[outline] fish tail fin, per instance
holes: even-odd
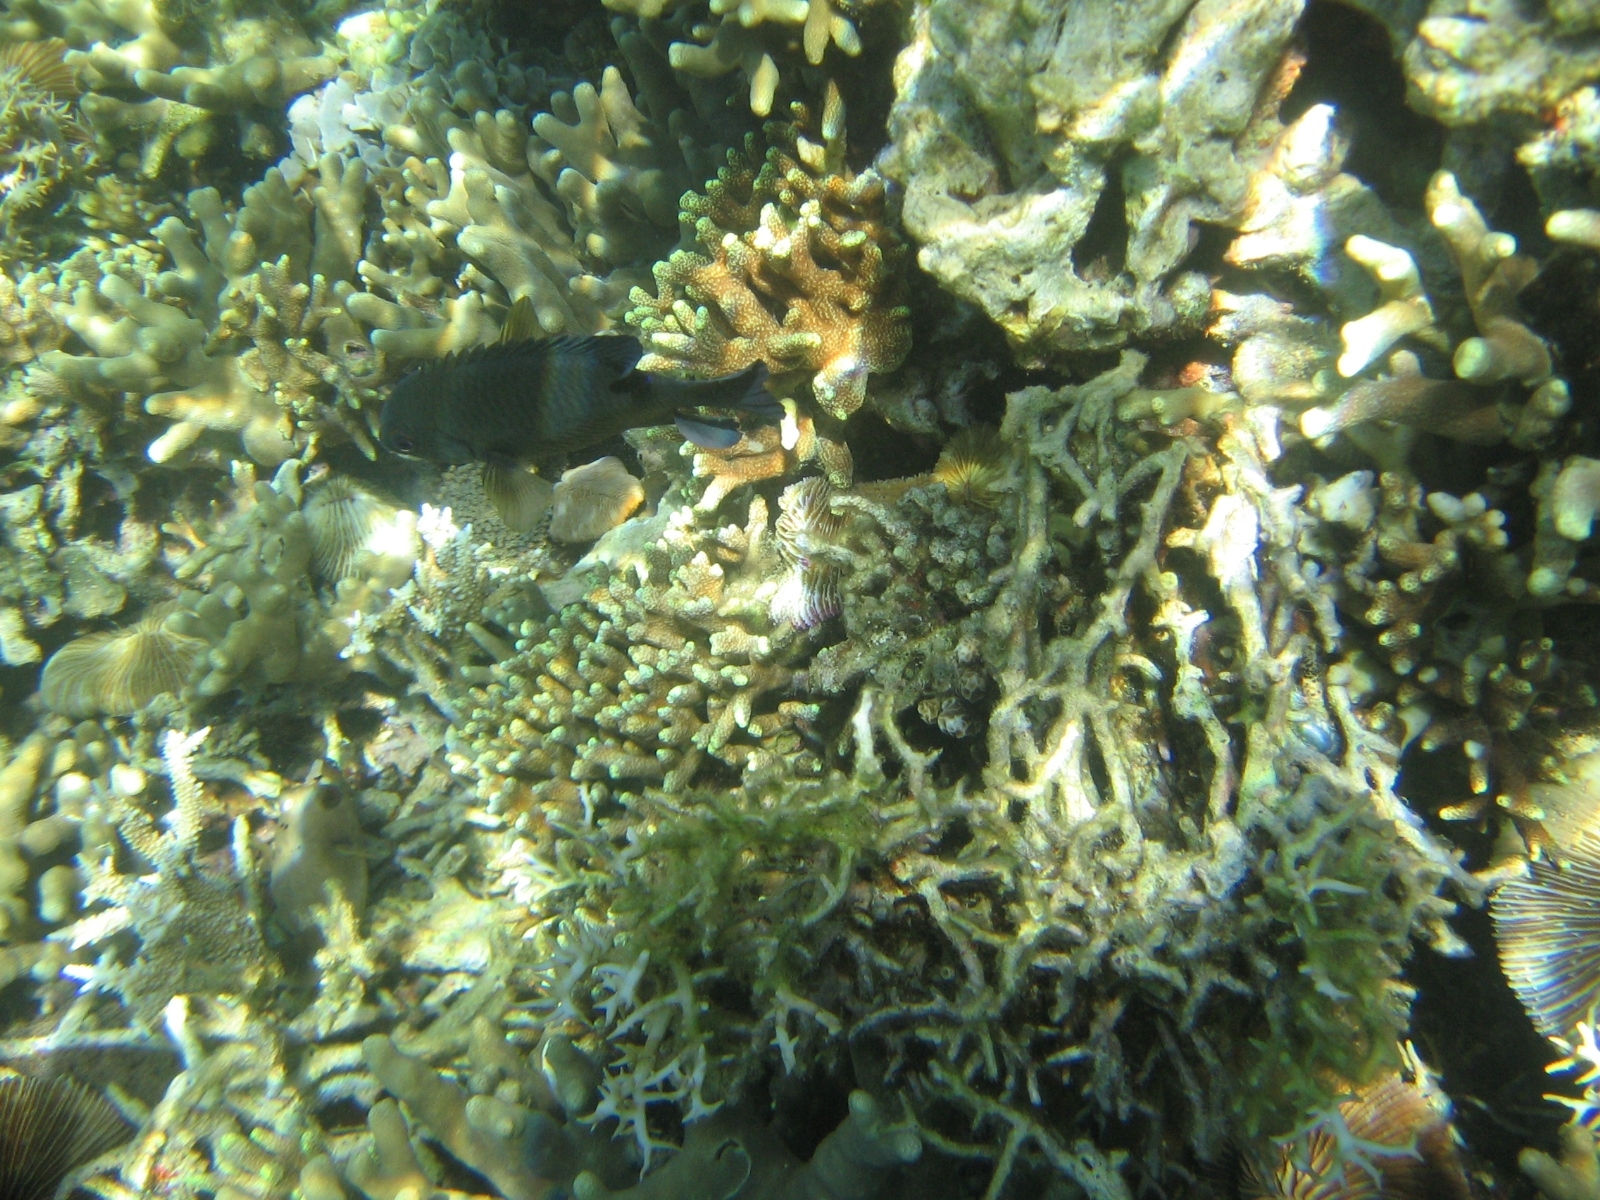
[[[658,376],[651,376],[652,388],[656,399],[678,407],[710,407],[736,410],[750,415],[763,424],[776,424],[784,417],[784,408],[766,387],[770,373],[765,363],[757,362],[737,374],[707,380],[681,380]]]
[[[765,363],[758,361],[739,374],[730,378],[725,382],[743,385],[738,401],[730,406],[747,413],[759,420],[761,424],[776,424],[782,421],[786,410],[768,388],[770,372]]]

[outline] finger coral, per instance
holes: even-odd
[[[261,117],[279,114],[289,99],[326,81],[338,71],[341,56],[330,45],[319,46],[290,21],[265,17],[201,20],[152,5],[95,6],[98,28],[77,33],[66,61],[89,93],[82,102],[85,116],[112,155],[124,148],[138,160],[140,174],[150,179],[160,175],[173,151],[188,161],[199,158],[216,143],[220,130],[219,115],[231,116],[241,148],[258,158],[270,156],[276,146]]]
[[[700,78],[715,78],[737,69],[744,75],[749,91],[750,111],[761,117],[769,116],[781,74],[773,50],[779,50],[757,32],[761,27],[787,29],[797,35],[807,63],[820,66],[831,44],[851,57],[861,54],[862,42],[853,20],[876,0],[710,0],[709,12],[721,20],[714,25],[697,23],[690,26],[691,40],[674,41],[668,50],[673,69]],[[645,18],[656,18],[671,10],[684,8],[683,0],[607,0],[608,7]]]
[[[242,205],[230,215],[213,188],[192,192],[187,201],[198,231],[174,217],[164,221],[155,231],[173,267],[140,284],[112,271],[76,285],[62,320],[90,348],[90,355],[53,351],[43,365],[58,378],[90,389],[133,393],[147,410],[172,422],[147,450],[152,462],[178,461],[209,433],[233,434],[256,461],[269,468],[296,454],[313,430],[336,430],[370,447],[361,406],[373,394],[361,384],[363,334],[338,303],[349,282],[319,273],[331,260],[324,250],[334,239],[326,212],[293,195],[280,174],[271,170],[263,182],[246,190]],[[359,167],[342,172],[330,161],[329,178],[361,185]]]
[[[1432,220],[1450,249],[1464,289],[1474,332],[1453,342],[1431,304],[1414,256],[1404,248],[1358,232],[1344,242],[1346,256],[1370,274],[1378,289],[1374,308],[1340,325],[1341,350],[1337,355],[1316,326],[1276,320],[1267,309],[1253,312],[1234,300],[1235,312],[1220,318],[1213,327],[1223,340],[1235,344],[1234,377],[1248,401],[1300,409],[1299,426],[1308,437],[1323,438],[1375,420],[1392,422],[1466,442],[1493,444],[1508,440],[1522,448],[1548,444],[1571,404],[1568,386],[1554,371],[1548,344],[1530,329],[1515,299],[1536,271],[1532,260],[1516,254],[1515,239],[1490,231],[1474,203],[1461,194],[1454,176],[1442,171],[1433,177],[1425,200]],[[1427,374],[1420,356],[1449,353],[1451,377]]]
[[[909,312],[897,302],[903,247],[884,220],[885,186],[875,171],[851,172],[844,165],[844,115],[837,91],[830,86],[821,119],[821,143],[812,141],[805,109],[797,109],[790,126],[768,126],[774,144],[757,170],[752,145],[734,156],[702,196],[687,196],[684,207],[704,253],[682,249],[655,267],[656,295],[635,288],[627,321],[638,329],[647,351],[641,368],[710,376],[732,374],[760,360],[776,374],[804,372],[816,401],[832,416],[847,417],[865,401],[868,375],[898,368],[910,349]]]

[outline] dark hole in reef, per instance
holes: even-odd
[[[1406,81],[1385,28],[1370,16],[1338,0],[1312,0],[1298,29],[1307,54],[1306,64],[1280,111],[1286,125],[1320,102],[1335,105],[1341,130],[1350,138],[1350,153],[1343,168],[1370,186],[1388,205],[1420,210],[1427,181],[1440,164],[1445,136],[1444,127],[1406,107]]]
[[[930,856],[937,858],[952,858],[972,840],[973,834],[970,826],[964,817],[958,817],[947,825],[929,851]]]
[[[1556,1131],[1569,1114],[1541,1097],[1554,1091],[1574,1095],[1579,1091],[1565,1077],[1546,1074],[1544,1067],[1557,1053],[1534,1028],[1500,971],[1489,912],[1461,906],[1450,922],[1472,949],[1471,957],[1448,958],[1422,948],[1413,955],[1402,978],[1419,992],[1412,1010],[1411,1035],[1423,1060],[1442,1075],[1443,1086],[1454,1102],[1454,1120],[1474,1153],[1489,1161],[1502,1179],[1519,1179],[1517,1160],[1521,1148],[1531,1145],[1556,1154]]]
[[[1110,778],[1110,774],[1097,738],[1091,734],[1084,737],[1085,747],[1085,761],[1092,782],[1100,797],[1108,798],[1112,795]]]
[[[330,1134],[342,1133],[349,1134],[364,1133],[368,1128],[366,1116],[368,1108],[350,1099],[342,1099],[317,1110],[318,1121],[324,1131]]]
[[[716,790],[735,790],[741,785],[741,774],[738,768],[710,756],[705,756],[691,781],[694,787]],[[659,785],[659,779],[617,779],[614,784],[618,790],[633,791],[642,791]]]
[[[941,444],[932,435],[903,433],[893,429],[877,414],[862,409],[851,416],[844,432],[844,438],[850,450],[854,467],[854,479],[858,483],[920,475],[930,471],[938,459]]]
[[[120,500],[111,484],[95,472],[87,471],[82,474],[80,482],[79,513],[77,534],[81,538],[97,537],[116,543],[124,513]]]
[[[851,67],[833,72],[845,104],[848,128],[846,161],[857,173],[870,167],[887,142],[887,118],[895,97],[892,67],[903,36],[899,28],[904,16],[892,5],[861,6],[851,16],[863,44],[863,53],[851,62]],[[829,57],[840,53],[836,48],[830,47]]]
[[[1123,170],[1132,156],[1131,150],[1113,156],[1105,167],[1105,182],[1083,235],[1072,249],[1073,268],[1079,276],[1090,281],[1108,281],[1118,276],[1125,269],[1128,232],[1126,216],[1126,195],[1123,183]]]
[[[747,987],[733,979],[725,977],[712,977],[702,988],[707,1001],[716,1012],[753,1018],[758,1015]]]
[[[422,1140],[432,1150],[442,1176],[441,1185],[451,1190],[476,1195],[497,1195],[496,1191],[488,1179],[453,1156],[442,1142],[433,1137],[424,1136]]]
[[[946,732],[935,722],[928,721],[912,706],[898,713],[898,725],[912,750],[922,753],[934,752],[939,756],[932,769],[936,786],[952,786],[958,779],[967,778],[976,783],[987,761],[986,714],[994,703],[994,697],[985,695],[962,702],[962,713],[967,723],[967,732],[961,736]]]
[[[1179,265],[1179,269],[1200,272],[1209,276],[1216,276],[1225,268],[1224,254],[1236,236],[1236,231],[1219,225],[1200,222],[1190,224],[1191,247]]]
[[[1518,295],[1518,302],[1535,331],[1550,341],[1557,360],[1557,371],[1567,380],[1574,404],[1566,423],[1566,433],[1574,439],[1571,447],[1562,450],[1594,456],[1600,449],[1600,351],[1600,261],[1590,254],[1562,251],[1547,260],[1539,275]]]
[[[1493,231],[1512,234],[1516,238],[1518,252],[1542,262],[1549,257],[1554,247],[1544,230],[1545,208],[1527,171],[1512,161],[1498,179],[1499,185],[1491,202],[1482,204],[1487,224]],[[1463,190],[1469,190],[1466,181],[1462,181]]]
[[[501,3],[495,7],[494,18],[501,31],[511,40],[525,38],[536,44],[548,44],[552,33],[563,35],[569,34],[581,23],[587,21],[604,23],[609,15],[598,0],[542,0],[539,4]]]
[[[343,734],[355,741],[364,743],[376,734],[386,719],[385,714],[378,709],[362,706],[341,708],[335,714],[338,725]]]
[[[294,769],[301,766],[308,767],[318,757],[310,750],[321,734],[317,724],[309,717],[269,709],[256,709],[255,726],[258,737],[258,747],[279,773],[294,777],[303,775],[304,771]]]
[[[814,1064],[801,1075],[774,1077],[770,1085],[774,1116],[772,1128],[786,1147],[802,1161],[809,1161],[823,1139],[843,1122],[849,1113],[848,1103],[851,1081],[820,1064]]]

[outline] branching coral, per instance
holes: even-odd
[[[676,745],[683,697],[631,702],[675,663],[652,649],[667,627],[703,663],[727,643],[692,632],[713,613],[734,613],[744,585],[736,560],[702,601],[684,585],[707,574],[687,525],[632,562],[642,585],[599,592],[501,665],[455,745],[454,762],[518,829],[500,887],[538,899],[532,935],[547,958],[542,1005],[601,1065],[601,1109],[650,1146],[649,1104],[739,1097],[765,1074],[828,1061],[840,1039],[911,1100],[930,1146],[995,1157],[994,1194],[1008,1177],[1068,1176],[1094,1198],[1125,1195],[1112,1158],[1073,1132],[1069,1111],[1132,1124],[1153,1105],[1165,1114],[1134,1150],[1146,1170],[1159,1174],[1174,1127],[1205,1157],[1236,1136],[1286,1132],[1324,1110],[1340,1087],[1372,1080],[1393,1065],[1410,995],[1397,976],[1414,935],[1451,948],[1440,882],[1480,890],[1392,793],[1394,748],[1355,719],[1347,685],[1325,668],[1346,635],[1297,547],[1306,517],[1268,480],[1254,435],[1239,427],[1214,445],[1170,436],[1152,447],[1116,417],[1144,364],[1135,357],[1086,386],[1013,395],[1001,435],[1018,456],[1016,489],[991,510],[955,504],[938,481],[785,494],[782,566],[824,561],[861,574],[842,605],[913,604],[898,587],[920,593],[920,637],[872,641],[881,614],[863,614],[853,650],[868,678],[856,689],[848,670],[827,686],[856,694],[845,765],[791,755],[778,775],[747,769],[743,788],[701,788],[673,756],[615,743],[612,728]],[[969,729],[952,719],[934,737],[983,736],[967,779],[913,746],[905,712],[947,687],[950,651],[989,711]],[[1155,1059],[1172,1085],[1151,1092],[1127,1064]],[[812,687],[827,678],[825,651],[806,670]],[[817,716],[795,723],[803,747]]]
[[[238,211],[228,214],[214,188],[191,192],[187,203],[198,230],[170,217],[154,230],[173,267],[138,282],[112,270],[77,285],[61,319],[92,351],[91,355],[52,351],[41,364],[61,380],[93,389],[128,392],[143,399],[146,410],[173,422],[148,448],[152,461],[171,462],[212,432],[238,435],[247,453],[264,466],[274,466],[301,450],[311,432],[336,429],[371,448],[361,407],[375,395],[364,381],[371,364],[363,332],[340,308],[353,264],[345,247],[360,235],[364,170],[326,160],[315,206],[293,194],[276,170],[246,192]]]
[[[690,102],[651,61],[652,49],[637,35],[619,27],[617,39],[642,85],[636,101],[616,68],[606,69],[598,89],[586,82],[551,96],[551,111],[534,115],[531,136],[521,111],[454,105],[435,83],[418,83],[397,99],[402,110],[377,117],[383,139],[406,156],[402,164],[379,167],[375,181],[386,215],[359,269],[370,290],[351,298],[350,311],[377,330],[374,345],[399,357],[431,356],[493,338],[495,326],[484,314],[485,296],[494,304],[529,297],[545,333],[596,333],[620,316],[630,287],[645,280],[648,264],[671,247],[678,233],[677,196],[703,176],[702,162],[716,151],[716,141],[692,115]]]
[[[1233,379],[1247,401],[1301,410],[1300,427],[1308,437],[1325,437],[1373,421],[1389,421],[1467,442],[1491,444],[1507,440],[1522,449],[1548,444],[1572,403],[1566,381],[1555,375],[1548,345],[1530,329],[1516,307],[1516,295],[1534,275],[1534,262],[1516,254],[1515,239],[1489,230],[1473,202],[1460,193],[1453,175],[1440,171],[1430,183],[1426,201],[1431,220],[1449,248],[1465,292],[1474,334],[1454,340],[1429,300],[1414,256],[1404,248],[1358,233],[1343,243],[1347,256],[1371,275],[1378,288],[1377,303],[1365,314],[1342,323],[1337,358],[1329,336],[1316,322],[1284,313],[1262,297],[1221,296],[1212,332],[1234,348]],[[1387,466],[1403,462],[1406,441],[1389,443],[1363,431],[1366,447]],[[1451,352],[1453,379],[1425,374],[1422,357]]]
[[[502,658],[488,687],[451,702],[462,715],[455,750],[464,767],[478,773],[495,804],[523,805],[544,796],[570,796],[588,780],[647,781],[675,791],[688,786],[705,760],[717,759],[753,777],[793,769],[806,752],[797,725],[805,722],[808,706],[779,698],[791,679],[792,630],[771,620],[767,611],[772,557],[765,501],[755,499],[743,527],[700,528],[691,509],[663,506],[657,517],[630,522],[603,538],[591,556],[610,570],[606,578],[564,609],[552,628],[524,625],[514,653]]]
[[[290,99],[325,82],[339,70],[341,55],[331,46],[319,47],[291,21],[281,18],[231,16],[211,21],[184,22],[179,13],[154,4],[84,4],[100,17],[100,29],[63,32],[74,48],[66,60],[89,92],[81,105],[88,122],[109,147],[135,146],[140,173],[149,179],[159,176],[174,150],[183,159],[196,160],[215,144],[218,114],[237,114],[240,147],[257,158],[268,157],[276,148],[277,138],[260,120],[277,115]],[[150,99],[129,100],[115,94],[131,92]]]
[[[852,57],[861,54],[862,42],[853,20],[878,0],[710,0],[709,13],[721,20],[715,24],[696,22],[688,27],[691,40],[674,41],[669,48],[669,60],[674,70],[699,78],[717,78],[738,68],[746,79],[750,110],[759,117],[769,116],[780,79],[780,68],[773,54],[789,47],[779,47],[756,30],[786,27],[796,35],[807,61],[814,66],[822,64],[830,44]],[[684,0],[605,0],[608,7],[648,19],[660,17],[669,10],[685,8]]]
[[[774,373],[807,372],[816,401],[835,417],[847,417],[865,401],[868,374],[894,370],[910,350],[909,311],[897,304],[902,248],[884,218],[884,184],[873,170],[853,174],[844,165],[844,115],[837,91],[830,86],[822,117],[820,144],[809,140],[805,110],[797,109],[792,126],[768,125],[774,142],[758,172],[752,144],[733,156],[703,196],[685,196],[685,211],[706,254],[681,249],[655,267],[656,296],[635,288],[627,321],[638,329],[647,350],[643,368],[722,376],[762,360]]]

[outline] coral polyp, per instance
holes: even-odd
[[[101,715],[122,716],[136,713],[161,694],[179,694],[189,682],[205,651],[204,642],[169,628],[168,619],[178,609],[175,602],[157,604],[138,621],[124,629],[85,634],[57,650],[46,663],[40,678],[40,699],[48,710],[78,719]]]
[[[933,478],[944,485],[951,498],[959,502],[989,508],[996,507],[1013,482],[1008,450],[996,430],[988,426],[980,426],[957,433],[944,447],[932,472]]]

